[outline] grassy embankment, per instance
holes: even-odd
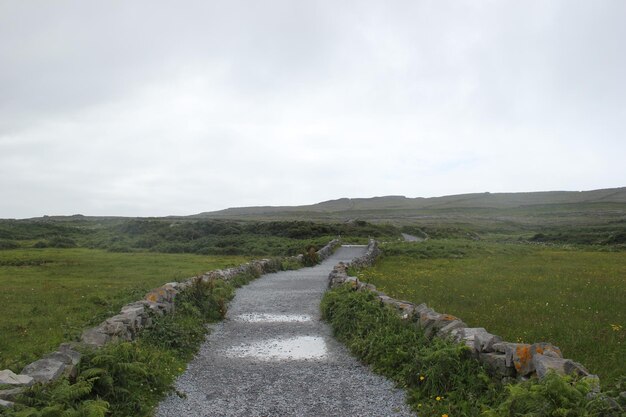
[[[484,417],[503,417],[522,416],[545,417],[568,416],[607,417],[622,416],[626,405],[626,399],[618,395],[625,388],[623,384],[598,396],[589,395],[593,387],[584,379],[575,379],[551,373],[541,380],[531,379],[526,382],[503,385],[501,381],[492,379],[473,357],[466,346],[437,338],[429,339],[411,322],[401,319],[391,307],[381,304],[372,292],[355,292],[349,284],[327,291],[321,305],[323,316],[331,325],[336,336],[358,357],[379,373],[385,375],[407,391],[407,401],[419,415],[427,416]],[[607,401],[607,396],[613,400]]]
[[[0,251],[0,284],[2,288],[0,299],[0,369],[9,368],[17,372],[26,364],[55,349],[62,342],[76,338],[85,327],[97,324],[109,316],[116,314],[121,306],[129,302],[142,298],[148,290],[168,282],[186,278],[214,269],[237,265],[248,259],[241,256],[205,256],[184,254],[130,253],[111,253],[104,250],[75,249],[21,249]]]
[[[452,314],[461,318],[470,326],[483,327],[509,341],[528,342],[549,341],[560,347],[565,356],[580,362],[599,375],[604,386],[610,385],[626,373],[624,359],[626,351],[626,255],[623,251],[601,252],[592,247],[569,248],[514,244],[503,244],[462,240],[433,240],[420,244],[389,244],[384,246],[384,256],[374,267],[357,273],[363,280],[372,283],[390,296],[418,303],[424,302],[437,311]]]

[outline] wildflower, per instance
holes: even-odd
[[[615,332],[622,330],[622,326],[617,324],[610,324],[611,327],[613,331],[617,331]]]
[[[423,381],[425,378],[425,377],[420,375],[419,379],[421,380],[419,381]]]
[[[448,417],[448,414],[442,414],[442,417]]]
[[[436,399],[436,401],[440,401],[442,398],[443,397],[437,396]]]

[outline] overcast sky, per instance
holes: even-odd
[[[0,218],[64,214],[150,216],[191,214],[235,206],[308,204],[336,198],[390,195],[432,196],[485,191],[582,190],[626,186],[626,0],[501,1],[336,1],[239,1],[88,1],[0,0]]]

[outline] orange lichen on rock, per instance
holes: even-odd
[[[532,371],[532,355],[531,350],[529,345],[518,345],[516,348],[514,360],[514,365],[517,371],[523,375],[524,375]]]
[[[443,314],[440,319],[446,321],[452,321],[457,320],[457,317],[454,316],[449,314]]]

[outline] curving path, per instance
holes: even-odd
[[[391,382],[374,374],[350,355],[346,348],[334,339],[330,327],[320,320],[319,303],[327,285],[327,278],[334,265],[341,261],[348,261],[364,253],[364,247],[344,247],[318,266],[299,270],[267,274],[238,290],[235,298],[230,304],[226,320],[214,326],[197,356],[176,383],[177,389],[185,394],[185,399],[173,394],[160,403],[156,413],[158,417],[252,416],[409,416],[413,415],[405,404],[403,391],[394,388]]]

